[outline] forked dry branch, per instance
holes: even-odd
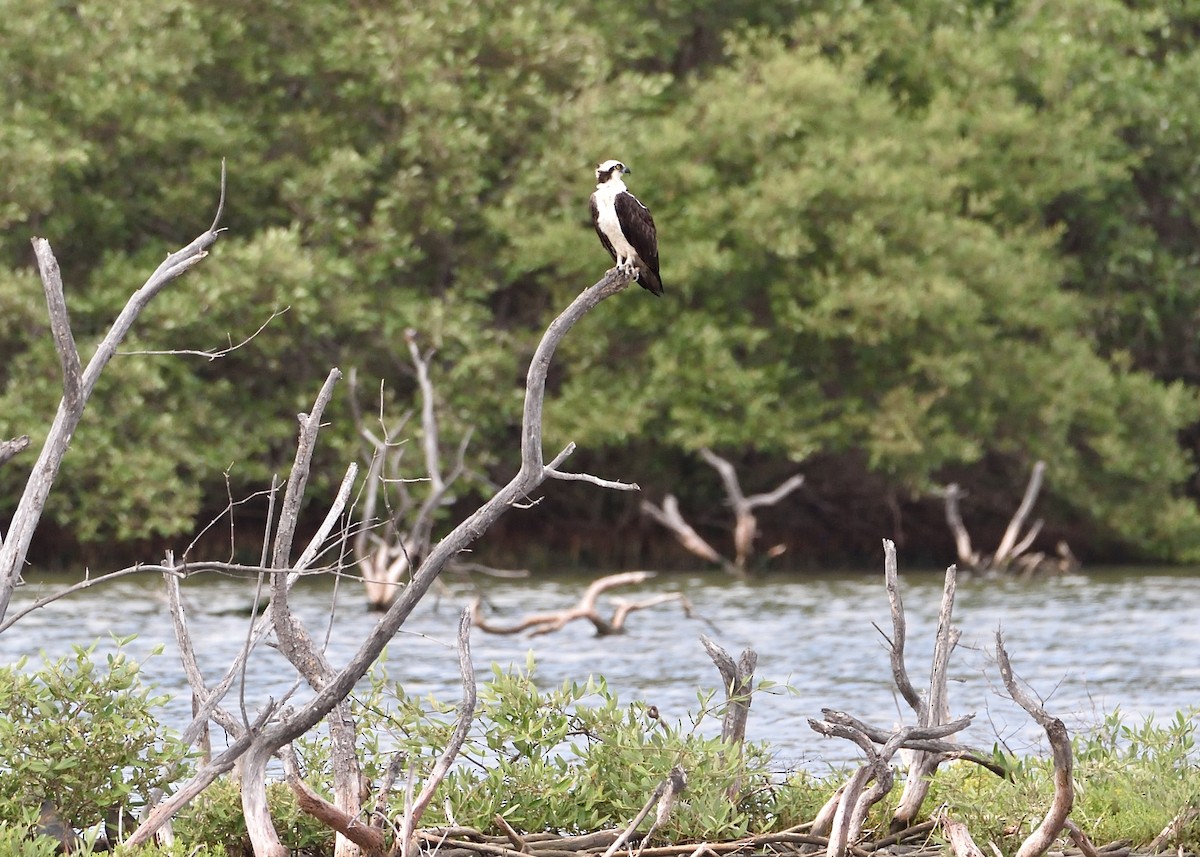
[[[408,444],[395,441],[412,414],[404,414],[395,426],[386,426],[381,415],[382,436],[371,430],[356,411],[359,435],[369,447],[369,462],[362,509],[362,525],[353,542],[354,552],[362,575],[369,604],[374,609],[386,609],[411,571],[430,551],[437,514],[447,501],[452,487],[466,471],[465,459],[472,432],[468,429],[461,437],[450,470],[444,471],[435,393],[429,366],[434,351],[420,352],[415,329],[405,331],[405,339],[419,389],[421,444],[423,471],[415,478],[407,478],[401,467]],[[418,503],[408,486],[412,481],[427,485],[424,499]],[[356,398],[352,373],[352,399]]]
[[[216,213],[210,227],[186,246],[168,255],[141,287],[132,294],[84,368],[72,331],[59,265],[47,239],[32,238],[33,246],[46,298],[52,335],[58,355],[63,381],[63,395],[43,446],[33,466],[6,533],[0,541],[0,621],[4,620],[13,591],[18,583],[29,547],[62,462],[91,395],[103,371],[142,311],[162,289],[203,260],[221,235],[219,226],[225,203],[225,166],[223,161],[221,172],[221,191]]]
[[[448,563],[486,531],[507,509],[524,501],[545,479],[572,479],[623,490],[637,490],[635,485],[559,469],[575,447],[572,443],[547,464],[542,451],[542,414],[547,373],[554,351],[571,327],[599,302],[625,289],[630,281],[629,271],[613,268],[596,284],[583,291],[547,328],[528,370],[522,423],[521,466],[517,474],[490,499],[435,545],[350,660],[339,668],[327,663],[308,631],[287,606],[287,587],[298,572],[288,563],[295,524],[294,512],[303,496],[309,458],[319,422],[319,413],[339,374],[334,369],[311,414],[301,416],[302,432],[272,551],[271,603],[268,615],[259,619],[239,660],[244,664],[255,639],[265,633],[264,617],[278,636],[281,648],[316,692],[310,700],[294,709],[280,710],[276,701],[268,701],[256,724],[235,737],[234,745],[203,768],[179,793],[194,795],[237,759],[242,765],[242,807],[253,847],[258,857],[284,857],[287,853],[271,822],[265,791],[267,761],[332,713],[371,666]],[[158,805],[129,840],[134,845],[145,843],[182,803],[171,798]],[[235,664],[215,688],[207,690],[202,709],[211,714],[241,668]],[[332,536],[335,543],[349,538],[346,526]]]
[[[1026,531],[1025,526],[1035,504],[1043,483],[1046,466],[1044,462],[1038,460],[1031,473],[1022,500],[1010,521],[995,552],[986,554],[976,550],[962,518],[959,503],[965,494],[956,482],[943,488],[947,524],[954,536],[959,566],[967,570],[983,572],[1014,572],[1027,576],[1036,573],[1061,573],[1077,570],[1080,564],[1065,542],[1059,542],[1056,548],[1057,557],[1052,557],[1043,552],[1027,553],[1044,525],[1041,519],[1035,520]]]
[[[841,712],[823,709],[823,720],[809,720],[810,726],[819,733],[852,741],[865,753],[868,762],[859,768],[819,814],[811,832],[818,834],[828,832],[828,857],[843,857],[862,836],[867,810],[892,788],[890,761],[898,749],[915,751],[906,775],[906,787],[889,826],[894,833],[912,829],[928,791],[930,779],[942,762],[952,759],[968,760],[1004,777],[1008,774],[989,755],[946,740],[968,726],[973,714],[948,722],[946,687],[948,661],[960,635],[951,625],[955,590],[955,566],[947,569],[938,623],[928,692],[923,698],[913,686],[904,663],[906,624],[899,586],[894,545],[885,539],[885,579],[894,629],[889,644],[893,676],[899,692],[917,715],[918,726],[886,730],[874,727]],[[1037,857],[1045,852],[1060,833],[1066,829],[1085,852],[1092,847],[1085,834],[1068,819],[1073,800],[1071,776],[1072,766],[1070,741],[1062,721],[1047,714],[1040,704],[1017,684],[1000,636],[996,633],[997,661],[1008,694],[1047,732],[1053,753],[1055,792],[1053,804],[1043,821],[1021,846],[1016,857]],[[977,850],[966,828],[941,814],[935,819],[952,843],[956,854],[975,856]]]
[[[746,497],[742,489],[733,464],[706,448],[701,448],[700,455],[718,474],[725,490],[727,502],[734,514],[733,534],[734,558],[730,560],[719,553],[685,520],[679,510],[678,502],[672,494],[666,494],[661,508],[648,500],[641,503],[641,511],[672,532],[684,548],[705,561],[721,565],[727,572],[740,576],[745,574],[747,562],[753,551],[753,544],[758,535],[758,524],[754,509],[776,505],[802,485],[804,480],[802,475],[793,475],[771,491]],[[784,546],[778,545],[767,551],[767,557],[774,557],[783,552]]]
[[[630,613],[667,603],[679,603],[686,617],[693,613],[691,602],[681,593],[661,593],[636,601],[614,599],[614,608],[611,618],[605,618],[600,612],[598,605],[600,596],[609,589],[643,583],[656,575],[651,571],[633,571],[604,576],[592,582],[587,588],[576,605],[562,610],[528,614],[514,623],[505,625],[494,623],[484,618],[482,612],[482,599],[477,597],[472,603],[475,626],[487,633],[499,635],[512,635],[526,632],[531,636],[538,636],[558,631],[573,621],[584,620],[591,622],[598,637],[624,633],[626,619]]]

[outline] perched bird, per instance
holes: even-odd
[[[632,172],[618,160],[607,160],[596,168],[597,186],[590,199],[592,221],[600,240],[619,267],[633,266],[640,286],[657,296],[663,295],[663,286],[660,278],[656,230],[650,211],[627,188],[621,176]]]

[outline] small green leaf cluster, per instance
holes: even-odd
[[[172,733],[161,725],[156,714],[168,697],[154,693],[140,681],[141,664],[123,651],[129,640],[123,638],[101,664],[95,659],[96,643],[88,647],[76,646],[73,655],[46,661],[35,671],[26,671],[26,659],[0,669],[0,749],[0,820],[14,822],[36,812],[45,800],[53,801],[57,814],[77,828],[91,827],[113,808],[128,809],[142,805],[152,790],[164,786],[164,767],[185,758],[185,750]]]
[[[220,850],[211,852],[213,857],[227,853],[232,855],[251,854],[252,849],[242,809],[240,788],[234,779],[223,778],[214,782],[179,814],[173,826],[177,843],[189,846],[205,845]],[[327,854],[332,853],[335,836],[332,830],[299,809],[294,792],[285,782],[270,782],[267,787],[267,797],[273,824],[281,840],[295,853]],[[314,789],[328,798],[328,778],[319,775],[318,771],[310,771],[307,780]]]
[[[0,822],[0,853],[10,857],[56,857],[61,843],[52,837],[29,832],[33,829],[34,814],[26,824],[18,824],[6,819]]]

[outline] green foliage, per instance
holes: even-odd
[[[252,850],[242,811],[241,792],[236,783],[226,777],[213,783],[178,815],[174,825],[174,832],[181,847],[205,846],[212,848],[212,857],[222,857],[226,852],[231,855],[251,854]],[[272,782],[267,785],[267,797],[273,825],[281,840],[295,853],[332,854],[334,832],[298,809],[294,792],[283,782]],[[309,778],[314,787],[326,794],[327,784],[315,776]]]
[[[1200,758],[1196,744],[1197,721],[1195,712],[1178,712],[1173,720],[1160,724],[1149,718],[1140,726],[1129,726],[1118,710],[1110,715],[1096,731],[1075,740],[1076,775],[1081,783],[1076,805],[1080,813],[1089,819],[1093,838],[1102,842],[1126,837],[1143,843],[1152,840],[1184,809],[1200,807],[1200,786],[1196,774]],[[1194,820],[1165,846],[1193,850],[1200,846],[1200,824]]]
[[[1195,741],[1198,724],[1195,712],[1179,712],[1171,722],[1160,725],[1149,719],[1140,726],[1129,726],[1118,710],[1093,731],[1076,737],[1073,742],[1076,799],[1072,817],[1097,844],[1126,839],[1142,847],[1155,838],[1180,812],[1200,805],[1200,785],[1196,778],[1197,754]],[[1053,793],[1053,765],[1049,759],[1016,758],[996,750],[997,758],[1011,774],[1011,780],[1002,779],[975,765],[960,763],[941,767],[935,777],[926,806],[945,806],[947,813],[965,823],[977,842],[992,841],[1011,854],[1047,812]],[[1200,825],[1192,822],[1169,845],[1193,851],[1200,842]]]
[[[651,715],[643,704],[622,705],[601,679],[568,684],[544,693],[534,685],[531,663],[526,671],[503,671],[494,665],[492,679],[480,688],[475,724],[461,760],[443,784],[422,823],[434,825],[451,821],[493,830],[498,813],[517,830],[587,832],[628,822],[675,765],[682,765],[688,775],[688,786],[670,821],[658,834],[672,840],[733,838],[766,825],[774,794],[764,748],[747,746],[745,761],[726,751],[718,737],[704,737],[698,728],[713,712],[707,698],[691,724],[669,724]],[[452,728],[451,712],[435,704],[423,704],[387,684],[385,673],[375,674],[372,693],[361,700],[369,733],[384,733],[383,743],[406,753],[424,780]],[[741,799],[731,804],[726,793],[735,782],[742,782]]]
[[[76,647],[73,656],[45,662],[36,672],[26,672],[26,660],[0,669],[0,742],[5,754],[0,759],[0,819],[10,822],[36,814],[44,799],[53,801],[62,818],[80,828],[94,825],[109,809],[138,807],[153,789],[166,785],[162,778],[163,766],[183,759],[183,749],[172,734],[158,723],[156,713],[166,700],[140,683],[140,665],[121,650],[127,640],[118,640],[118,649],[98,665],[93,657],[96,647]]]
[[[31,836],[27,828],[15,825],[7,821],[0,821],[0,852],[9,857],[56,857],[61,843],[49,836],[35,835]]]
[[[287,309],[245,347],[220,360],[143,355],[119,358],[107,371],[49,501],[48,520],[83,544],[156,541],[190,531],[198,518],[263,485],[290,460],[294,414],[307,406],[330,366],[357,367],[361,390],[386,389],[363,409],[404,410],[412,395],[401,332],[413,326],[438,353],[439,398],[447,413],[476,428],[477,468],[510,466],[523,363],[545,319],[609,262],[585,223],[590,162],[615,154],[635,167],[634,188],[656,212],[668,298],[654,302],[634,290],[597,313],[563,346],[547,414],[548,443],[575,440],[618,468],[631,461],[641,484],[687,495],[682,462],[700,446],[719,446],[774,469],[817,453],[861,462],[894,489],[921,494],[953,472],[1000,468],[1018,488],[1033,459],[1047,459],[1056,514],[1150,557],[1200,557],[1200,517],[1181,491],[1195,469],[1176,439],[1200,418],[1195,209],[1200,186],[1192,149],[1200,114],[1196,14],[1187,3],[1060,2],[720,3],[710,0],[584,5],[553,0],[373,4],[267,3],[249,17],[228,0],[25,5],[0,0],[0,109],[0,374],[0,436],[43,436],[62,392],[37,280],[29,271],[28,235],[48,236],[61,259],[77,338],[85,354],[159,258],[209,224],[220,157],[230,159],[229,231],[206,263],[166,290],[141,320],[126,350],[216,349],[249,336],[273,313]],[[314,466],[314,497],[358,454],[346,394],[334,402]],[[0,514],[10,510],[26,475],[21,458],[0,469]]]

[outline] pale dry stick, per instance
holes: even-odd
[[[612,634],[619,634],[624,632],[624,628],[628,615],[634,612],[655,607],[667,603],[678,603],[681,607],[685,617],[691,618],[694,614],[694,605],[686,596],[678,592],[673,593],[662,593],[635,601],[630,601],[623,599],[614,599],[614,610],[612,619],[608,623]],[[537,636],[547,632],[533,631],[530,636]]]
[[[368,602],[373,607],[383,609],[390,604],[403,576],[429,552],[437,511],[441,508],[450,489],[466,470],[465,459],[473,430],[468,429],[460,440],[453,467],[447,475],[442,474],[439,426],[436,413],[436,395],[430,375],[429,361],[434,352],[421,353],[416,342],[416,330],[405,330],[405,338],[420,390],[421,437],[426,476],[420,480],[398,479],[394,474],[399,465],[400,454],[391,454],[390,439],[396,432],[385,432],[385,440],[381,441],[361,425],[361,415],[357,416],[362,437],[373,445],[371,482],[368,486],[363,515],[364,522],[373,521],[378,497],[377,483],[385,478],[384,469],[391,463],[392,480],[401,484],[401,502],[388,519],[384,536],[368,537],[369,527],[364,527],[364,535],[355,541],[355,554],[362,569]],[[403,485],[409,481],[428,481],[430,490],[405,531],[401,522],[411,509],[412,502]],[[409,415],[405,415],[400,424],[407,422]]]
[[[1005,532],[995,554],[993,565],[1003,569],[1017,555],[1013,550],[1026,520],[1031,512],[1041,488],[1046,466],[1044,461],[1037,461],[1033,469],[1021,502]],[[1042,523],[1038,522],[1035,528],[1040,529]],[[1032,542],[1031,538],[1026,542]]]
[[[1002,680],[1009,694],[1046,732],[1051,747],[1053,764],[1054,794],[1051,806],[1040,824],[1020,846],[1014,857],[1037,857],[1047,851],[1066,824],[1074,801],[1074,794],[1072,777],[1073,761],[1069,735],[1063,721],[1048,714],[1042,706],[1017,683],[1003,641],[1001,631],[996,631],[996,652]]]
[[[827,836],[832,827],[836,814],[846,790],[846,785],[842,784],[834,792],[818,812],[812,821],[809,832],[814,835]]]
[[[707,448],[701,448],[700,453],[707,463],[717,471],[725,487],[727,498],[735,516],[734,539],[735,551],[734,568],[744,569],[757,533],[757,520],[752,510],[765,506],[776,505],[803,484],[804,476],[797,474],[787,479],[773,491],[745,497],[732,463],[717,455]]]
[[[868,810],[891,790],[893,777],[889,763],[894,753],[913,737],[932,737],[913,727],[901,728],[891,735],[888,741],[877,750],[869,737],[859,730],[841,722],[819,721],[809,719],[809,725],[814,731],[827,736],[844,738],[857,744],[867,757],[867,763],[856,770],[847,783],[834,813],[827,849],[827,857],[844,857],[850,846],[860,839]],[[866,786],[873,779],[877,786],[867,791]],[[935,737],[944,737],[939,732]]]
[[[1191,806],[1186,808],[1176,815],[1166,827],[1153,839],[1148,847],[1149,853],[1156,854],[1162,852],[1169,845],[1177,839],[1182,831],[1186,829],[1189,824],[1200,818],[1200,807]]]
[[[30,439],[28,435],[23,435],[6,441],[0,441],[0,465],[2,465],[25,449],[30,445]]]
[[[744,649],[736,663],[724,649],[707,636],[701,634],[700,639],[705,650],[721,675],[726,695],[726,709],[722,724],[722,741],[729,744],[740,745],[744,740],[749,711],[752,701],[754,673],[757,665],[757,653],[751,648]]]
[[[63,373],[64,393],[40,453],[33,466],[0,548],[0,622],[4,619],[35,531],[66,452],[101,373],[141,312],[164,287],[203,260],[220,235],[219,224],[225,201],[225,165],[222,161],[220,201],[212,225],[188,245],[167,256],[145,283],[133,293],[83,369],[71,330],[59,268],[48,241],[34,237],[33,245],[46,297],[52,333]]]
[[[984,752],[958,743],[932,738],[912,737],[903,745],[903,749],[931,752],[941,755],[945,760],[958,759],[971,762],[987,769],[998,776],[1006,779],[1011,773],[995,762]],[[866,723],[843,712],[829,709],[822,709],[822,715],[828,722],[842,722],[861,731],[878,744],[885,744],[893,732]],[[921,730],[921,734],[937,734],[941,730],[948,730],[944,733],[948,735],[965,729],[974,720],[974,715],[965,715],[931,730]]]
[[[289,311],[291,307],[286,307],[280,310],[276,310],[251,334],[236,344],[232,343],[232,337],[227,336],[229,343],[227,347],[213,351],[193,349],[147,350],[123,351],[118,351],[115,356],[192,356],[203,357],[212,362],[238,350],[244,347],[260,335],[274,319]]]
[[[930,674],[928,692],[923,700],[917,692],[908,675],[905,662],[906,623],[900,592],[895,547],[891,540],[884,539],[885,561],[885,581],[893,623],[893,636],[890,642],[890,657],[894,681],[901,694],[917,716],[918,726],[924,729],[944,724],[949,715],[947,688],[949,658],[959,639],[961,633],[951,625],[956,589],[956,566],[950,565],[946,571]],[[904,789],[890,825],[892,831],[902,830],[912,825],[929,791],[931,777],[943,760],[941,754],[922,750],[915,753],[906,776]]]
[[[679,510],[677,499],[671,494],[667,494],[664,498],[662,506],[658,506],[649,501],[643,501],[640,506],[641,511],[672,532],[685,549],[704,560],[721,566],[730,573],[735,573],[736,567],[712,547],[682,516]]]
[[[736,749],[739,771],[726,790],[727,797],[733,803],[737,803],[742,787],[742,776],[743,746],[750,707],[752,702],[754,673],[757,663],[757,653],[751,648],[744,649],[736,664],[727,651],[705,635],[700,635],[701,642],[722,677],[726,698],[721,737],[723,743]]]
[[[476,684],[470,649],[471,610],[467,609],[462,612],[459,623],[458,636],[459,664],[463,690],[462,700],[455,728],[420,792],[405,810],[404,822],[401,829],[401,852],[404,857],[409,857],[415,844],[413,834],[436,791],[446,777],[469,733],[473,721],[477,698]]]
[[[281,747],[313,728],[332,708],[350,692],[411,613],[449,561],[475,541],[510,507],[522,501],[548,478],[564,478],[562,473],[544,463],[542,444],[542,418],[547,374],[555,349],[572,326],[600,302],[625,289],[632,280],[629,270],[614,268],[582,293],[550,324],[537,347],[527,375],[525,404],[522,419],[521,469],[505,486],[441,540],[432,550],[388,610],[379,619],[357,651],[339,672],[305,704],[289,715],[265,726],[245,752],[243,763],[244,777],[264,781],[268,759]],[[265,802],[242,807],[249,821],[254,818],[252,841],[258,857],[286,857],[286,851],[276,837],[262,833],[271,826]],[[160,823],[165,816],[152,815],[133,836],[144,844],[153,833],[152,819]],[[595,483],[631,491],[635,486],[617,481],[588,478]],[[560,463],[574,448],[570,444],[551,464]]]
[[[625,828],[604,853],[603,857],[612,857],[633,834],[641,823],[649,814],[651,810],[657,807],[656,818],[645,838],[649,838],[650,834],[664,819],[675,799],[686,787],[686,774],[682,767],[675,766],[664,780],[660,782],[650,797],[630,824]]]
[[[654,572],[642,571],[633,571],[604,576],[592,582],[575,606],[558,611],[528,614],[514,624],[500,625],[489,622],[483,618],[481,609],[482,599],[477,596],[472,603],[475,626],[488,633],[499,635],[511,635],[527,631],[533,636],[551,633],[559,630],[572,621],[583,619],[590,621],[596,629],[598,637],[622,632],[625,617],[632,611],[646,608],[670,601],[680,601],[685,603],[685,612],[691,605],[680,593],[661,594],[641,602],[624,603],[617,606],[612,620],[606,620],[600,615],[597,605],[600,595],[612,588],[639,584],[655,576]]]
[[[984,857],[984,853],[975,843],[966,825],[942,812],[937,817],[937,822],[950,848],[953,857]]]
[[[238,676],[243,674],[245,665],[253,648],[270,629],[272,604],[268,604],[262,615],[252,621],[252,634],[249,644],[244,647],[216,686],[207,689],[199,669],[195,670],[195,681],[185,665],[185,671],[194,694],[198,694],[203,701],[194,710],[192,719],[181,735],[181,742],[191,747],[206,730],[211,717],[238,739],[224,753],[202,766],[186,787],[158,806],[147,816],[128,842],[132,845],[144,844],[189,800],[230,769],[250,745],[255,732],[274,712],[278,704],[272,700],[246,730],[219,705]],[[332,507],[293,569],[278,570],[249,566],[234,566],[224,563],[186,563],[180,566],[135,567],[135,570],[159,570],[167,577],[176,577],[198,568],[206,570],[211,566],[218,570],[246,572],[273,572],[287,578],[287,586],[292,586],[306,570],[304,563],[318,556],[323,533],[327,533],[344,508],[357,471],[353,463],[348,470]],[[184,624],[176,626],[177,641],[182,630],[181,654],[192,647]],[[177,579],[173,597],[179,598]],[[168,579],[168,597],[172,596],[171,583]],[[188,796],[186,800],[178,796],[182,793]],[[269,522],[267,532],[269,542],[270,526]]]
[[[953,483],[945,487],[943,494],[944,498],[946,519],[955,541],[958,563],[968,568],[979,568],[983,564],[981,555],[973,549],[969,533],[963,522],[959,506],[959,501],[964,495],[958,484]]]
[[[291,567],[291,550],[310,471],[322,417],[342,373],[334,367],[329,373],[309,413],[299,415],[300,429],[296,453],[283,498],[271,562],[272,567],[282,569]],[[314,690],[319,690],[335,671],[313,639],[308,629],[291,610],[288,600],[287,576],[275,575],[271,577],[272,624],[279,649]],[[344,699],[334,704],[329,717],[330,751],[335,805],[350,818],[356,817],[361,809],[361,770],[356,749],[357,739],[355,724]],[[266,806],[266,781],[243,779],[243,805]],[[339,830],[335,844],[335,857],[354,857],[360,853],[356,843]],[[277,840],[273,830],[262,833],[263,838]],[[356,472],[356,467],[351,465],[350,472]],[[344,482],[346,496],[350,493]]]

